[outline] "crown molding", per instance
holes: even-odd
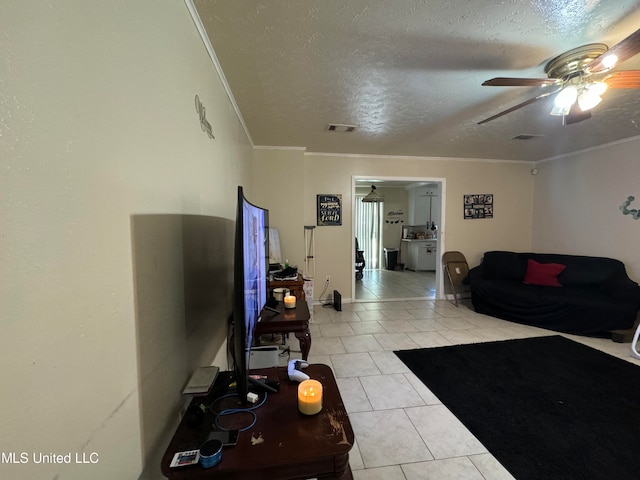
[[[192,0],[185,0],[185,3],[201,38],[228,97],[247,137],[252,147],[254,146],[251,136],[229,85],[221,67],[202,21]]]

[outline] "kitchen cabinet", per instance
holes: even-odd
[[[441,206],[440,185],[434,184],[411,188],[409,191],[409,223],[413,225],[424,225],[434,223],[439,226],[440,224],[440,210]]]
[[[426,240],[414,239],[416,240],[408,239],[402,241],[402,256],[406,269],[417,271],[424,270],[428,270],[432,271],[436,270],[437,244],[436,240],[430,239]]]

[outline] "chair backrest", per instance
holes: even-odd
[[[457,251],[448,251],[443,254],[442,259],[443,267],[450,263],[454,262],[459,263],[467,263],[465,256],[461,252]]]
[[[462,286],[469,272],[469,268],[465,255],[458,251],[448,251],[443,254],[442,259],[443,267],[453,288]]]

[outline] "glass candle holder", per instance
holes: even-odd
[[[292,309],[296,307],[296,297],[292,295],[288,295],[284,297],[284,307],[288,309]]]

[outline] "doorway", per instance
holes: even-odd
[[[384,210],[383,202],[377,203],[368,203],[362,201],[366,196],[364,193],[356,192],[354,206],[355,204],[355,237],[357,241],[357,249],[363,252],[365,267],[366,270],[376,270],[380,268],[383,263],[382,253],[383,249],[383,239],[382,234],[383,230],[382,217]]]
[[[392,258],[395,254],[389,249],[397,247],[398,263],[403,264],[402,254],[406,252],[407,243],[402,242],[403,227],[410,225],[408,191],[426,185],[437,185],[440,196],[438,216],[440,222],[437,233],[436,258],[440,259],[445,247],[445,216],[446,180],[442,178],[422,177],[352,176],[352,205],[353,253],[354,263],[356,254],[355,243],[357,237],[360,249],[368,252],[363,278],[359,280],[352,276],[352,298],[354,302],[406,300],[411,299],[443,299],[442,269],[440,260],[435,261],[435,271],[423,270],[410,270],[402,268],[390,269],[385,268],[385,247]],[[371,189],[371,185],[375,185],[378,192],[387,194],[383,202],[363,207],[362,198]],[[364,248],[368,238],[372,239],[370,245]]]

